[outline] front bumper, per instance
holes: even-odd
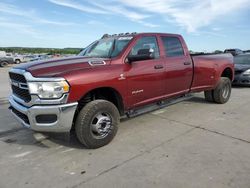
[[[236,74],[233,82],[233,85],[241,85],[250,86],[250,76],[241,74],[237,75]]]
[[[15,118],[25,127],[29,128],[36,131],[45,132],[69,132],[72,126],[74,116],[77,106],[78,103],[73,103],[57,105],[39,105],[28,107],[26,107],[15,101],[12,96],[10,96],[9,101],[10,105],[10,109]]]

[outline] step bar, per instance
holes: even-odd
[[[192,94],[187,94],[176,98],[163,100],[149,105],[147,105],[143,107],[131,110],[130,110],[126,113],[127,117],[132,118],[130,117],[135,117],[146,113],[161,109],[174,104],[184,101],[188,100],[194,97]]]

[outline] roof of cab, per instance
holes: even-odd
[[[106,38],[110,38],[125,37],[133,36],[144,35],[151,35],[149,34],[158,35],[169,35],[178,36],[182,36],[178,34],[166,33],[152,33],[154,32],[150,33],[152,32],[145,33],[147,32],[143,33],[138,33],[134,32],[130,33],[126,32],[128,33],[110,34],[112,35],[108,34],[104,34],[101,38],[103,39]]]

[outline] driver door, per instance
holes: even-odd
[[[159,49],[157,40],[156,36],[144,36],[136,40],[135,44],[130,51],[129,55],[142,55],[141,53],[148,51],[153,51],[153,56],[151,59],[136,61],[131,62],[128,69],[126,73],[128,84],[128,100],[130,104],[129,106],[134,107],[147,104],[156,101],[164,95],[164,82],[163,84],[164,78],[164,61],[160,57]]]

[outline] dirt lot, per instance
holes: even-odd
[[[83,148],[74,138],[67,134],[55,134],[43,135],[20,127],[7,110],[8,106],[3,98],[9,93],[7,74],[7,69],[1,69],[0,110],[0,184],[0,188],[27,187],[125,187],[134,187],[205,188],[217,187],[222,188],[229,187],[250,188],[250,96],[250,88],[233,88],[231,100],[226,105],[219,105],[205,102],[202,94],[198,94],[193,99],[131,119],[126,120],[121,123],[118,133],[112,143],[100,149],[90,150]]]

